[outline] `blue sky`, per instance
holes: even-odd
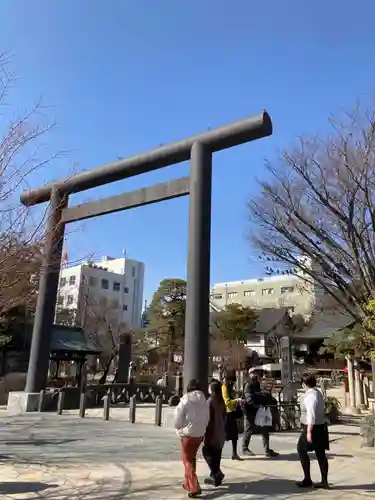
[[[289,1],[269,0],[258,2],[247,0],[110,0],[1,0],[0,5],[0,48],[13,50],[18,72],[24,78],[16,91],[16,104],[22,108],[41,96],[59,125],[48,147],[69,149],[69,153],[31,181],[37,185],[49,179],[67,176],[76,161],[79,169],[88,169],[213,127],[268,110],[274,122],[274,133],[272,137],[217,154],[214,160],[211,282],[249,278],[263,273],[246,240],[246,200],[257,194],[256,178],[263,177],[263,157],[275,157],[278,148],[291,146],[299,135],[326,131],[328,114],[353,105],[356,100],[372,98],[375,85],[375,31],[373,27],[375,4],[372,0]],[[185,277],[186,266],[188,199],[183,198],[89,221],[71,235],[68,250],[71,259],[94,252],[98,255],[119,255],[125,247],[128,255],[146,262],[146,299],[150,297],[161,279],[168,277]],[[98,198],[186,175],[189,165],[183,164],[74,196],[74,202]]]

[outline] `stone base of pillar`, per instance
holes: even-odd
[[[347,407],[346,409],[345,407],[344,414],[346,414],[359,415],[361,412],[359,408],[357,407]]]
[[[15,392],[10,392],[8,397],[7,410],[10,414],[14,415],[38,411],[38,407],[40,395],[40,393],[27,393],[23,391],[19,391]]]

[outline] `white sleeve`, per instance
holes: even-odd
[[[317,402],[318,400],[315,394],[311,393],[305,398],[306,416],[306,424],[309,425],[313,425],[315,424],[316,416],[316,412]]]
[[[176,408],[176,410],[175,429],[180,430],[178,429],[182,429],[185,425],[184,426],[185,418],[185,405],[183,401],[184,400],[181,400]]]

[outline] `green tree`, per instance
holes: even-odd
[[[349,355],[356,359],[367,358],[375,359],[375,299],[370,299],[364,307],[367,315],[364,318],[361,323],[354,322],[346,328],[337,331],[328,338],[324,340],[323,345],[320,351],[322,354],[327,353],[333,354],[337,358],[344,358]]]
[[[149,339],[154,338],[155,345],[159,350],[163,354],[167,357],[167,369],[170,373],[173,365],[173,356],[177,350],[182,351],[185,332],[185,322],[186,300],[187,284],[185,280],[176,278],[170,278],[161,281],[158,289],[153,296],[152,300],[148,308],[147,313],[149,324],[147,328],[147,336]]]
[[[229,364],[234,365],[237,369],[246,360],[247,352],[245,345],[250,334],[253,333],[256,325],[257,315],[252,308],[236,303],[228,305],[220,311],[213,313],[212,324],[213,322],[212,334],[213,350],[217,356],[220,353],[227,353],[226,357],[228,358]]]
[[[347,356],[351,356],[356,359],[359,359],[366,356],[367,350],[365,342],[365,337],[363,328],[359,325],[352,324],[354,325],[352,327],[337,331],[324,340],[323,344],[319,351],[320,354],[331,354],[338,359],[343,359]]]

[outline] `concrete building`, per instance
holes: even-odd
[[[293,336],[295,344],[299,345],[305,350],[310,343],[327,338],[335,331],[352,323],[352,318],[336,304],[318,283],[314,283],[309,275],[299,270],[291,274],[281,274],[245,280],[220,283],[215,283],[211,289],[210,302],[212,310],[219,310],[232,303],[238,303],[262,312],[262,317],[274,316],[279,311],[282,317],[286,311],[294,320]],[[267,336],[271,335],[267,328],[262,328],[250,337],[248,343],[249,347],[256,350],[261,354],[266,354]],[[302,257],[306,272],[312,264],[308,258]],[[275,319],[274,323],[280,323]]]
[[[98,261],[87,261],[79,265],[63,268],[60,273],[60,279],[57,303],[57,310],[63,310],[82,311],[86,308],[97,308],[110,317],[111,323],[128,327],[141,327],[145,264],[125,257],[117,258],[107,256]]]
[[[324,293],[320,286],[307,281],[307,277],[301,270],[292,274],[281,274],[245,280],[214,284],[211,290],[210,301],[220,309],[232,303],[238,303],[258,310],[271,308],[273,309],[284,308],[292,315],[297,313],[307,319],[322,299]],[[311,264],[304,258],[304,262],[307,267]]]

